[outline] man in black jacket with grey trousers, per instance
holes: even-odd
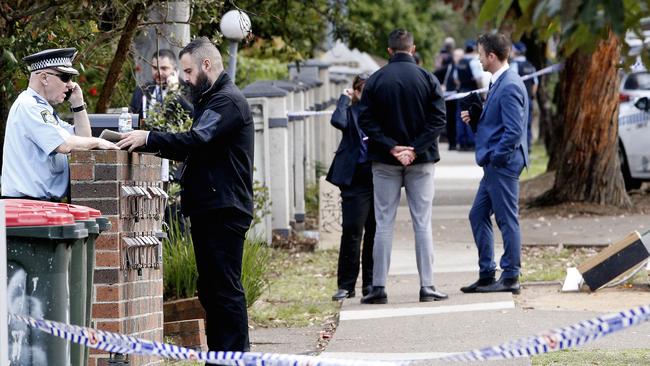
[[[190,87],[194,106],[194,122],[189,132],[175,133],[135,131],[124,134],[117,146],[131,150],[142,145],[144,151],[155,152],[162,157],[185,162],[181,180],[181,201],[183,214],[190,217],[192,237],[199,276],[198,281],[199,299],[206,312],[208,348],[212,351],[246,351],[250,350],[246,301],[241,282],[241,273],[244,238],[252,220],[253,210],[253,196],[252,179],[253,175],[254,129],[252,117],[247,101],[223,69],[221,54],[207,38],[203,37],[191,41],[180,53],[180,60],[185,80]]]
[[[444,98],[439,83],[431,73],[416,65],[413,56],[415,49],[412,35],[404,29],[397,29],[390,33],[388,41],[389,63],[376,72],[367,80],[360,104],[360,127],[369,138],[368,156],[372,163],[376,228],[373,252],[373,290],[361,299],[361,303],[384,304],[388,301],[385,289],[389,267],[395,217],[400,198],[401,186],[405,189],[415,233],[415,245],[417,265],[420,277],[420,287],[419,298],[421,302],[444,300],[448,296],[434,288],[433,281],[432,203],[434,194],[434,163],[440,160],[438,149],[438,138],[446,123]]]

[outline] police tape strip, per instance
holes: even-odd
[[[157,356],[177,360],[184,360],[201,361],[223,365],[260,366],[367,366],[375,365],[388,366],[406,366],[407,362],[391,362],[356,360],[329,359],[324,357],[248,352],[200,352],[180,346],[144,340],[129,336],[46,320],[38,320],[31,317],[22,315],[10,314],[10,317],[49,334],[89,347],[113,353],[130,354],[145,356]]]
[[[540,70],[534,73],[527,75],[521,77],[523,81],[540,76],[560,71],[564,65],[562,63],[558,63],[547,67]],[[480,93],[484,93],[488,91],[488,88],[480,88],[472,91],[460,93],[456,92],[445,92],[444,99],[445,97],[445,101],[450,101],[454,100],[461,99],[470,94],[475,92]],[[326,111],[304,111],[288,112],[287,115],[289,117],[307,117],[314,116],[329,115],[333,114],[334,110],[330,110]]]
[[[547,67],[528,75],[522,76],[521,78],[523,81],[547,74],[558,72],[563,69],[563,63],[559,63]],[[488,91],[487,87],[479,89],[461,93],[454,92],[448,93],[450,94],[445,93],[445,101],[449,101],[454,100],[461,99],[470,94],[475,92],[480,93],[484,93]]]
[[[522,338],[514,341],[504,343],[498,346],[484,348],[476,350],[443,356],[438,360],[449,362],[463,362],[506,359],[518,357],[524,357],[567,349],[578,346],[632,326],[637,325],[650,320],[650,305],[645,305],[619,312],[606,315],[588,320],[566,327],[556,329],[542,333],[536,336]]]
[[[199,352],[183,347],[157,342],[148,341],[129,336],[46,320],[39,320],[23,315],[10,314],[10,317],[37,329],[72,342],[113,353],[132,354],[146,356],[156,356],[178,360],[193,360],[224,365],[315,366],[360,366],[381,365],[406,366],[434,360],[445,362],[463,362],[508,359],[518,357],[525,357],[572,348],[650,320],[650,305],[645,305],[583,321],[573,325],[548,331],[535,336],[523,338],[492,347],[488,347],[467,352],[455,353],[428,360],[378,361],[331,359],[313,356],[243,352]]]

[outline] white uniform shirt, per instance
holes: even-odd
[[[74,127],[55,116],[53,107],[33,89],[29,88],[20,94],[10,109],[6,125],[1,182],[2,196],[18,197],[25,196],[44,199],[60,198],[66,195],[69,182],[69,170],[67,156],[56,152],[56,148],[65,142],[65,138],[74,133]]]

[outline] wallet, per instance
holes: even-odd
[[[114,143],[120,141],[121,137],[121,134],[112,130],[104,129],[101,133],[99,137],[100,138],[107,140]]]
[[[461,111],[468,111],[470,118],[470,125],[472,132],[476,133],[479,121],[483,108],[483,102],[481,98],[477,92],[473,92],[460,99],[460,103],[459,101]]]

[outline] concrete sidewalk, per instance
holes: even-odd
[[[437,288],[449,294],[450,300],[431,303],[418,303],[419,285],[416,266],[412,227],[407,206],[404,202],[398,211],[387,290],[389,303],[385,305],[361,305],[358,297],[343,302],[339,325],[323,356],[382,360],[413,359],[426,360],[422,364],[438,364],[430,359],[439,355],[495,345],[557,327],[567,326],[608,312],[565,310],[537,310],[518,306],[519,298],[525,298],[528,289],[524,288],[521,295],[514,297],[510,294],[462,294],[458,288],[477,279],[477,256],[467,216],[482,173],[481,169],[475,166],[473,153],[448,152],[443,144],[441,161],[436,168],[436,195],[433,212],[435,279]],[[621,238],[633,230],[646,231],[650,226],[650,215],[633,215],[620,217],[522,219],[521,223],[523,244],[607,245]],[[605,349],[647,348],[650,343],[650,323],[614,334],[590,344],[586,347]],[[494,362],[500,365],[530,365],[530,358]],[[495,226],[497,258],[501,255],[500,234]]]

